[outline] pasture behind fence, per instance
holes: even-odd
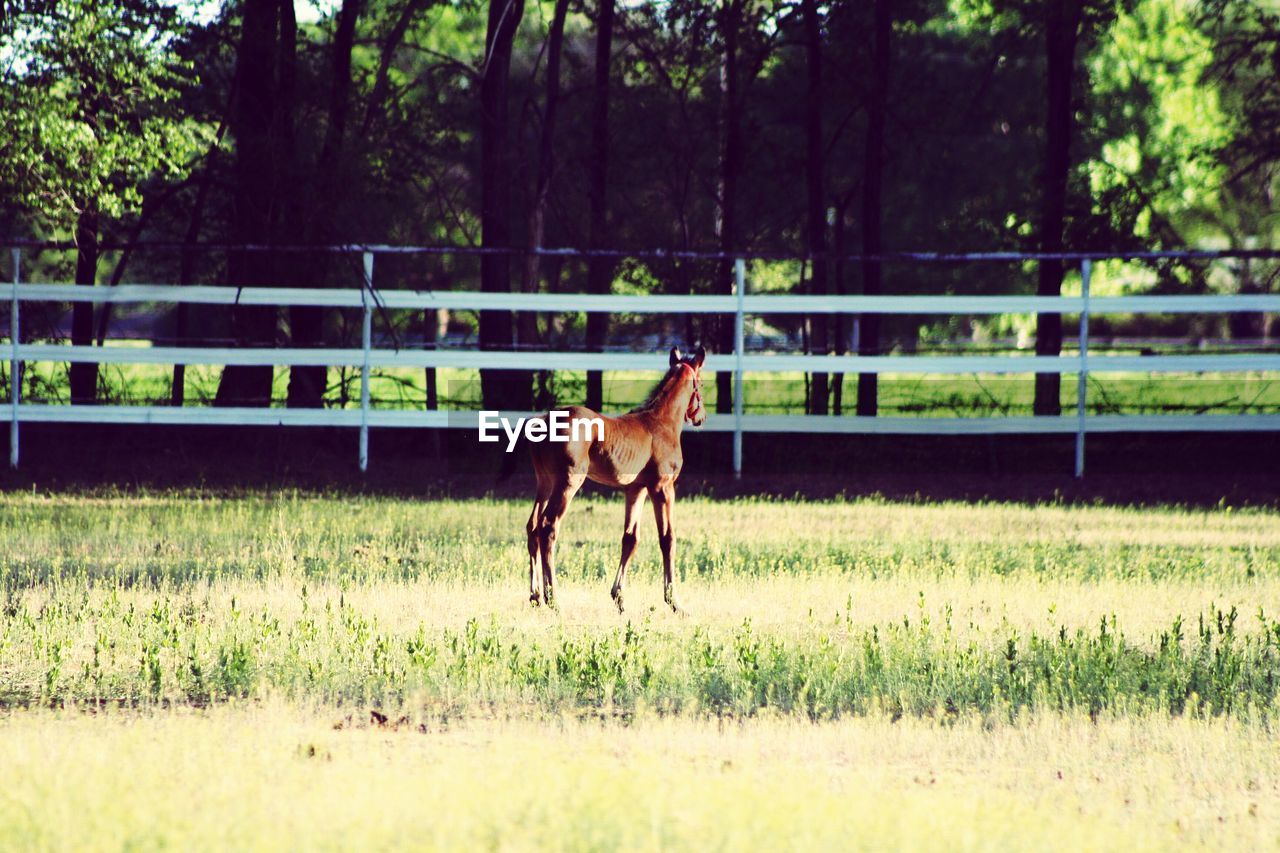
[[[830,295],[749,293],[746,260],[773,258],[764,254],[733,256],[734,292],[730,295],[503,293],[456,290],[380,290],[375,284],[375,259],[379,254],[485,252],[431,247],[361,246],[306,247],[307,251],[339,252],[359,258],[362,280],[357,288],[250,287],[156,284],[84,285],[23,283],[23,251],[65,247],[55,244],[11,245],[10,377],[20,376],[23,362],[191,365],[343,366],[360,371],[360,403],[358,409],[32,404],[21,400],[21,382],[10,382],[10,464],[18,467],[21,423],[82,423],[352,427],[357,430],[360,470],[367,470],[370,427],[423,428],[475,427],[474,414],[440,410],[382,410],[370,406],[371,372],[379,368],[451,368],[526,370],[653,371],[660,363],[653,353],[391,348],[373,346],[372,324],[375,311],[486,310],[661,315],[733,315],[733,352],[710,354],[705,370],[733,373],[733,414],[708,417],[706,430],[733,433],[733,472],[741,474],[744,433],[955,435],[1006,434],[1075,434],[1075,476],[1084,476],[1086,435],[1090,432],[1280,431],[1278,415],[1088,415],[1088,377],[1095,373],[1280,372],[1280,353],[1092,354],[1089,317],[1122,314],[1280,312],[1280,293],[1092,296],[1090,285],[1094,261],[1110,259],[1176,259],[1277,258],[1277,252],[1171,252],[1119,254],[905,253],[873,259],[886,262],[973,263],[1056,260],[1079,265],[1080,295]],[[745,414],[743,375],[793,372],[847,374],[1076,374],[1076,414],[1053,417],[881,417]],[[158,303],[215,306],[302,306],[360,310],[360,347],[122,346],[78,346],[21,340],[21,304],[38,302],[113,304]],[[755,315],[992,315],[1017,313],[1072,314],[1079,316],[1077,350],[1056,355],[892,355],[747,353],[745,345],[745,317]],[[718,253],[605,253],[611,257],[727,259]],[[588,253],[553,248],[543,254],[580,258]],[[226,249],[283,251],[278,247],[221,247]]]

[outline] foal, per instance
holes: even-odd
[[[674,484],[682,468],[681,433],[685,421],[700,427],[706,418],[702,400],[700,371],[705,359],[705,349],[700,346],[692,356],[682,356],[678,348],[671,349],[668,372],[641,407],[617,417],[604,416],[584,407],[568,407],[571,441],[529,443],[536,479],[536,499],[527,526],[531,603],[554,605],[554,549],[560,523],[570,503],[586,479],[625,491],[625,516],[620,562],[611,593],[620,613],[623,609],[623,583],[636,546],[638,517],[647,493],[652,499],[664,567],[664,600],[676,613],[682,612],[675,593],[672,551],[674,540],[671,517],[675,498]],[[576,433],[572,427],[578,420],[600,418],[604,425],[603,439],[589,429]]]

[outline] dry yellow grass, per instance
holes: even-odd
[[[725,725],[682,719],[640,718],[627,727],[616,722],[476,720],[418,731],[416,722],[395,730],[360,725],[334,729],[344,714],[268,704],[139,714],[25,713],[0,719],[0,761],[10,782],[0,789],[0,845],[12,849],[313,849],[317,848],[584,849],[1166,849],[1177,846],[1251,849],[1275,844],[1280,827],[1280,744],[1261,727],[1229,720],[1045,717],[987,728],[975,718],[948,725],[909,719],[861,718],[817,726],[779,718]]]

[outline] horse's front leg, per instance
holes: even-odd
[[[620,562],[614,583],[611,590],[611,595],[620,613],[624,612],[623,587],[627,570],[635,551],[637,542],[638,516],[644,501],[646,490],[642,487],[632,487],[625,492],[624,530],[622,538]]]
[[[650,493],[653,504],[664,570],[664,601],[677,613],[684,613],[676,595],[673,560],[674,534],[672,520],[672,514],[675,498],[674,484],[670,483],[651,490]]]

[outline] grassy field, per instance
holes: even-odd
[[[662,609],[654,537],[643,528],[625,617],[608,600],[621,520],[618,500],[589,496],[574,505],[561,536],[560,609],[530,608],[525,591],[524,503],[495,500],[413,501],[345,495],[2,495],[0,499],[0,764],[22,781],[0,793],[0,845],[29,847],[450,846],[602,848],[921,847],[997,848],[1273,844],[1280,838],[1280,749],[1273,735],[1280,683],[1280,514],[1266,510],[774,501],[682,500],[675,516],[687,617]]]

